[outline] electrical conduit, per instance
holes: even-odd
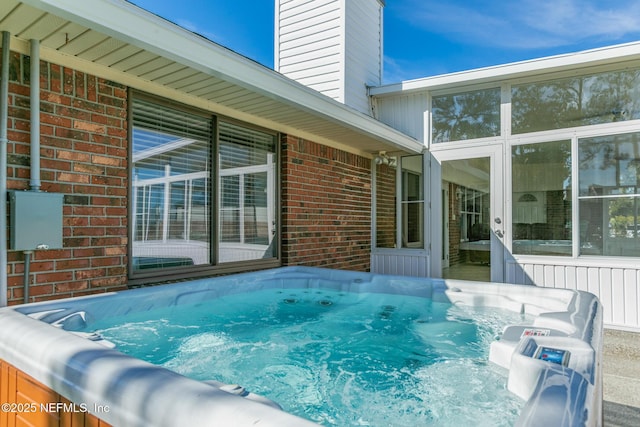
[[[0,85],[0,243],[0,307],[7,306],[7,293],[8,289],[7,270],[8,265],[7,260],[7,202],[7,146],[8,140],[7,136],[8,110],[8,92],[9,70],[10,42],[10,33],[6,31],[2,31],[2,51]]]
[[[39,192],[41,187],[40,172],[40,54],[40,44],[38,40],[32,39],[30,41],[30,125],[30,191]],[[30,268],[31,258],[34,252],[33,250],[23,251],[24,255],[24,304],[28,303],[30,294]]]

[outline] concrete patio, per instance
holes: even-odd
[[[604,376],[603,382],[604,406],[604,426],[636,427],[640,425],[640,334],[610,329],[606,329],[604,336],[603,370]]]

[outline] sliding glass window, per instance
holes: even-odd
[[[211,207],[210,190],[211,172],[210,165],[212,134],[212,117],[178,109],[136,97],[133,101],[132,154],[132,187],[133,217],[132,266],[134,271],[195,265],[206,265],[211,263]]]
[[[402,229],[402,247],[411,248],[424,248],[424,196],[423,155],[401,157],[401,172],[402,176],[401,187],[402,198],[401,203]]]
[[[375,195],[376,217],[376,248],[400,248],[423,249],[425,245],[424,237],[425,203],[423,155],[398,157],[376,157],[375,162],[375,172],[376,188]]]
[[[220,181],[219,223],[219,262],[242,261],[275,257],[276,212],[275,204],[276,148],[274,135],[240,126],[232,123],[221,122],[219,126],[219,169]]]
[[[629,257],[640,257],[640,133],[625,134],[579,139],[579,164],[580,250],[580,255],[595,255]]]
[[[217,265],[261,259],[276,259],[276,222],[277,187],[276,134],[221,120],[214,126],[214,115],[135,93],[132,97],[131,172],[132,214],[131,273],[147,276],[162,274],[168,270],[185,271],[185,275],[194,268],[200,271]],[[213,162],[215,152],[218,160]]]

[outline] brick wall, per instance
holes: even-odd
[[[42,61],[40,77],[41,93],[41,191],[64,193],[63,222],[63,249],[36,251],[32,257],[30,301],[38,301],[122,289],[126,285],[127,241],[127,91],[124,86],[60,66]],[[30,161],[29,57],[12,52],[10,64],[7,185],[9,189],[29,189]],[[22,252],[8,250],[8,304],[22,303],[23,298],[24,256]]]
[[[282,135],[282,150],[282,260],[284,265],[302,265],[368,271],[370,267],[371,229],[371,175],[369,159],[326,146],[290,136]]]
[[[127,145],[127,88],[122,85],[41,60],[40,84],[41,88],[41,191],[64,194],[63,221],[63,248],[34,252],[30,268],[30,301],[48,300],[125,289],[127,284],[127,196],[128,192]],[[284,265],[307,265],[366,271],[370,268],[371,224],[371,175],[369,159],[322,145],[289,136],[282,136],[282,260]],[[30,170],[30,70],[29,57],[12,52],[10,64],[7,185],[10,190],[25,190],[29,188]],[[8,303],[13,304],[23,303],[24,253],[8,249]]]

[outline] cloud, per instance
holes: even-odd
[[[616,2],[605,2],[594,0],[512,0],[507,2],[498,0],[483,1],[479,0],[464,1],[408,0],[398,12],[405,21],[428,32],[436,33],[443,37],[472,45],[481,45],[487,47],[522,49],[539,49],[573,45],[589,40],[596,39],[613,43],[630,34],[640,35],[640,0],[620,0]]]

